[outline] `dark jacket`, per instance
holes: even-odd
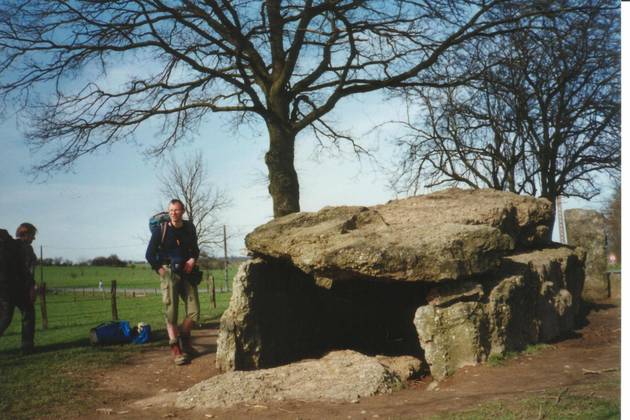
[[[154,231],[148,245],[145,257],[153,269],[157,271],[163,264],[169,264],[174,271],[179,272],[183,268],[183,264],[190,258],[198,259],[200,251],[198,247],[196,231],[194,225],[185,219],[182,228],[175,228],[168,222],[166,227],[166,231],[163,242],[161,230]]]
[[[20,256],[20,262],[22,265],[22,272],[23,282],[26,288],[29,289],[34,286],[35,282],[35,268],[37,261],[37,257],[31,245],[21,240],[17,240]]]
[[[30,255],[24,247],[29,248],[34,257],[33,264],[37,261],[30,245],[23,243],[22,241],[13,239],[9,233],[4,229],[0,229],[0,293],[13,295],[25,293],[33,283],[33,277],[27,269],[27,259]]]

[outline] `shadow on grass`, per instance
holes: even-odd
[[[36,345],[35,349],[33,354],[37,354],[73,349],[78,348],[91,347],[89,340],[86,338],[66,342],[43,345]],[[22,354],[20,348],[11,349],[0,351],[0,355],[14,355],[21,356]],[[28,357],[23,358],[27,359]]]
[[[40,345],[36,345],[35,350],[35,354],[40,354],[80,348],[108,350],[131,346],[131,349],[139,349],[163,346],[168,346],[168,337],[166,329],[152,329],[150,342],[140,345],[128,343],[105,345],[92,345],[88,337],[77,339],[62,342]],[[198,329],[219,329],[219,321],[208,321],[199,324]],[[203,355],[216,352],[216,345],[200,345],[194,344],[196,348],[203,347],[199,354]],[[17,347],[4,350],[0,350],[0,355],[22,356],[21,350]],[[19,337],[21,334],[18,330],[4,335],[6,337],[14,335]],[[54,329],[62,330],[67,327],[60,326],[58,327],[49,327],[47,331],[56,330]],[[83,325],[91,327],[92,323],[85,324],[75,324],[74,327]]]
[[[74,349],[87,349],[107,351],[117,350],[122,348],[137,350],[154,346],[168,345],[168,337],[165,329],[160,330],[152,330],[151,338],[148,343],[139,345],[131,343],[112,344],[104,345],[92,345],[88,337],[84,338],[49,344],[41,345],[36,345],[34,353],[36,355]],[[19,347],[0,351],[0,355],[23,356]],[[25,360],[31,355],[27,355],[22,358]]]

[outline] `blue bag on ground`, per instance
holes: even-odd
[[[105,323],[103,323],[90,330],[90,342],[93,344],[113,344],[130,343],[132,340],[132,330],[128,321],[112,321]]]
[[[133,344],[143,344],[149,342],[151,334],[151,329],[150,325],[140,322],[137,326],[133,328],[132,335],[133,338],[132,341]]]

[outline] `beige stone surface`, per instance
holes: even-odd
[[[454,188],[432,194],[391,201],[386,204],[369,207],[327,207],[315,213],[298,213],[279,218],[257,228],[245,238],[247,247],[252,254],[286,260],[315,277],[327,279],[372,278],[401,281],[437,281],[463,278],[495,269],[500,257],[517,248],[546,244],[547,225],[551,216],[549,201],[493,190],[465,190]]]
[[[606,221],[604,216],[600,213],[594,210],[582,209],[570,209],[565,211],[565,221],[568,244],[574,246],[584,249],[587,255],[585,265],[585,275],[584,296],[593,299],[601,299],[607,297],[607,279],[606,272],[607,266],[606,243]]]
[[[480,283],[469,282],[440,285],[429,292],[428,304],[417,309],[414,321],[425,357],[434,378],[440,380],[462,367],[485,361],[491,355],[502,355],[509,351],[520,351],[530,344],[548,341],[572,330],[575,326],[575,319],[580,307],[580,297],[584,278],[583,267],[584,254],[567,247],[557,247],[521,253],[503,258],[501,268],[494,275],[484,279],[479,279]]]
[[[252,404],[287,400],[352,402],[364,397],[391,392],[403,387],[403,381],[420,366],[420,360],[406,356],[400,358],[388,357],[370,357],[354,351],[344,350],[331,352],[320,359],[310,359],[274,368],[251,371],[233,371],[216,376],[195,385],[177,396],[176,406],[182,408],[207,408],[228,407],[239,404]]]

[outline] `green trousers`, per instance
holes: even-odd
[[[177,326],[179,301],[180,297],[184,303],[185,313],[187,318],[195,322],[199,322],[200,308],[197,286],[193,286],[187,281],[183,279],[181,275],[175,273],[167,266],[162,266],[166,269],[166,273],[160,279],[160,286],[162,294],[162,301],[164,305],[164,311],[166,322]]]

